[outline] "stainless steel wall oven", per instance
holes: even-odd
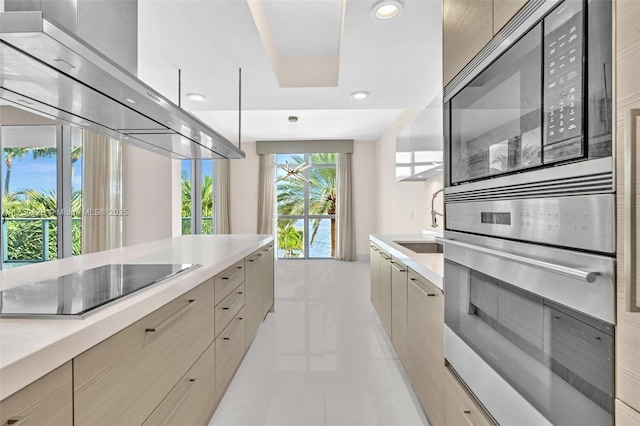
[[[452,368],[500,425],[612,425],[615,322],[615,205],[611,129],[611,0],[531,0],[509,25],[445,89],[445,142],[447,149],[445,176],[444,290],[445,294],[445,355]]]

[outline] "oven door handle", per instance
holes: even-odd
[[[599,272],[589,272],[565,266],[529,258],[517,255],[506,253],[496,250],[462,242],[450,239],[436,237],[436,241],[441,244],[449,244],[469,249],[493,256],[536,268],[563,275],[590,283],[594,283]]]
[[[636,166],[637,121],[640,116],[640,109],[631,109],[628,113],[625,132],[624,191],[624,209],[625,213],[624,222],[624,261],[625,301],[625,309],[629,312],[640,312],[640,306],[638,306],[637,295],[638,286],[636,276],[636,258],[637,230],[635,226],[637,219],[637,204],[636,195],[637,173]]]

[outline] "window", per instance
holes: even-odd
[[[1,258],[0,269],[3,269],[82,254],[82,221],[83,137],[81,129],[57,125],[40,125],[36,126],[5,126],[1,128],[2,157],[0,181],[2,197]]]
[[[191,234],[214,234],[213,207],[214,192],[213,171],[213,160],[206,160],[198,159],[196,160],[182,160],[181,171],[181,191],[182,235]]]
[[[278,164],[277,175],[277,208],[278,216],[277,225],[278,257],[283,258],[331,258],[335,255],[336,229],[336,203],[337,199],[336,182],[336,153],[314,153],[312,154],[278,154],[275,160]],[[287,170],[296,170],[294,174],[287,175]]]

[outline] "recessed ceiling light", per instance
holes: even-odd
[[[382,20],[386,20],[391,19],[397,16],[402,10],[402,4],[397,0],[382,0],[374,5],[372,12],[372,17]]]
[[[130,103],[134,104],[137,102],[131,98],[125,98],[125,102],[126,101]]]
[[[167,126],[168,125],[172,125],[174,123],[171,121],[166,121]]]
[[[352,98],[356,100],[362,100],[366,99],[369,95],[369,93],[364,91],[356,91],[358,92],[353,92],[351,95]]]
[[[191,94],[187,94],[187,98],[192,101],[199,102],[203,102],[206,100],[206,96],[205,96],[201,94],[193,93],[189,93]]]

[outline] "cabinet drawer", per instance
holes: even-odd
[[[224,299],[241,283],[245,281],[244,266],[244,259],[237,262],[214,277],[215,281],[215,303],[216,305]]]
[[[214,280],[210,279],[202,284],[73,359],[75,418],[76,424],[99,424],[108,418],[112,424],[136,425],[143,422],[213,341],[215,337],[214,318]]]
[[[245,321],[244,316],[246,310],[242,309],[215,341],[216,363],[216,400],[220,399],[226,389],[242,359],[245,353]]]
[[[244,306],[245,304],[245,286],[243,282],[215,307],[215,323],[216,337],[220,334]]]
[[[493,422],[475,400],[458,380],[450,368],[446,368],[445,379],[445,424],[449,426],[467,425],[480,426],[494,426]]]
[[[29,425],[72,425],[73,421],[72,410],[72,371],[71,362],[70,361],[0,402],[0,425],[14,424],[18,426]]]
[[[269,244],[262,249],[264,254],[261,261],[263,262],[262,268],[263,270],[263,317],[267,315],[274,303],[274,248],[273,244]]]
[[[164,425],[203,425],[209,421],[216,407],[215,402],[216,393],[215,384],[215,346],[213,342],[188,372],[183,377],[151,415],[146,420],[144,424],[149,426]]]

